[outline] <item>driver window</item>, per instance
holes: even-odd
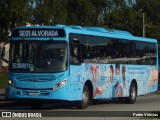
[[[70,63],[75,65],[76,64],[80,64],[81,62],[81,49],[80,38],[81,36],[80,35],[72,34],[70,36]]]

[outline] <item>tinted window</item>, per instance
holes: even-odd
[[[82,53],[83,57],[82,55],[83,61],[85,63],[96,63],[97,61],[97,52],[96,54],[97,50],[97,46],[96,48],[97,42],[97,41],[96,37],[92,36],[85,36],[84,43],[82,43]]]
[[[97,60],[98,58],[97,62],[100,63],[108,63],[109,61],[108,60],[110,59],[111,55],[112,48],[108,46],[109,40],[108,38],[99,37],[98,39],[97,50]]]
[[[70,34],[70,63],[73,64],[80,64],[81,62],[81,43],[79,42],[83,41],[83,36],[82,35],[74,34]]]
[[[136,45],[136,53],[137,63],[140,64],[149,64],[153,65],[156,64],[156,44],[147,42],[138,42],[137,40]]]
[[[62,41],[21,41],[12,41],[10,45],[10,60],[9,67],[12,72],[47,72],[45,73],[54,72],[61,72],[66,70],[67,66],[67,53],[67,43]]]
[[[156,44],[150,43],[149,48],[149,54],[148,52],[149,56],[148,54],[149,58],[148,64],[155,65],[156,63]]]
[[[77,40],[78,40],[80,48],[79,48],[81,52],[81,59],[79,56],[79,61],[81,61],[84,63],[96,63],[103,64],[107,63],[111,64],[115,63],[124,64],[134,64],[155,65],[156,63],[156,44],[148,42],[135,41],[131,40],[120,39],[116,39],[104,37],[93,36],[85,35],[81,35],[75,34],[70,38]]]

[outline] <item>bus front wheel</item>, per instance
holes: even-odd
[[[90,99],[90,92],[88,88],[89,87],[85,85],[83,89],[82,98],[82,100],[80,101],[78,101],[78,103],[77,107],[81,109],[86,109],[88,107]]]

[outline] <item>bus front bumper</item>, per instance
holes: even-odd
[[[13,86],[8,86],[8,88],[6,90],[6,98],[9,99],[35,99],[50,100],[65,100],[65,101],[67,100],[68,102],[69,98],[67,87],[68,86],[64,86],[60,88],[59,89],[54,91],[51,89],[38,90],[24,89],[18,89],[11,87]]]

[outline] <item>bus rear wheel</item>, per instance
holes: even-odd
[[[137,88],[135,83],[133,82],[131,85],[129,93],[129,97],[126,98],[126,102],[130,104],[132,104],[136,102],[137,92]]]
[[[80,101],[78,101],[77,107],[81,109],[86,109],[88,107],[90,99],[90,92],[88,88],[89,87],[85,85],[83,89],[82,98],[82,100]]]

